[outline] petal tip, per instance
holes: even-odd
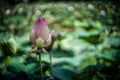
[[[39,17],[38,22],[46,22],[46,19],[44,18],[40,18]]]

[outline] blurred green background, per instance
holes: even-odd
[[[119,2],[113,2],[113,0],[99,1],[88,0],[88,1],[83,0],[83,1],[76,0],[74,1],[69,0],[65,1],[57,0],[56,1],[50,0],[22,0],[24,1],[18,0],[11,0],[13,1],[5,0],[0,0],[0,37],[0,78],[3,78],[5,80],[40,80],[39,70],[38,55],[30,52],[31,50],[31,46],[30,42],[29,37],[31,31],[34,27],[36,23],[38,18],[42,17],[46,18],[49,28],[53,36],[55,36],[55,41],[50,52],[52,53],[53,63],[53,74],[56,80],[119,80],[120,78],[120,22],[120,11]],[[42,56],[44,76],[44,80],[47,80],[51,76],[49,72],[50,63],[49,62],[49,55],[43,52]],[[10,55],[10,63],[6,66],[6,56]]]

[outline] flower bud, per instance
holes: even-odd
[[[17,49],[17,45],[16,42],[12,36],[9,40],[2,40],[0,43],[0,45],[1,49],[5,56],[9,56],[16,53]]]
[[[32,31],[30,35],[30,39],[31,43],[37,46],[38,47],[44,47],[48,46],[51,42],[51,36],[48,28],[47,23],[45,19],[46,18],[39,18],[37,23],[35,27]]]
[[[8,41],[9,45],[10,44],[12,52],[11,50],[11,52],[14,54],[16,53],[17,49],[17,45],[15,40],[12,36]]]

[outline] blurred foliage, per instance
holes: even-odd
[[[120,45],[120,27],[119,23],[120,19],[120,12],[119,7],[110,2],[104,3],[100,1],[98,2],[94,1],[90,2],[86,2],[82,1],[80,2],[58,2],[42,3],[38,2],[26,4],[25,3],[21,3],[16,5],[8,5],[0,7],[0,44],[1,42],[0,48],[1,46],[0,55],[0,78],[3,78],[5,80],[26,80],[36,80],[40,79],[39,72],[39,70],[38,55],[30,53],[31,48],[30,45],[29,36],[30,32],[34,27],[38,18],[41,17],[45,17],[47,20],[51,33],[55,31],[54,30],[58,32],[61,36],[61,37],[56,40],[54,44],[51,52],[53,53],[53,75],[55,80],[119,80],[120,78],[120,49],[119,51]],[[50,66],[49,61],[48,54],[42,54],[42,55],[44,78],[46,80],[51,77],[50,72]],[[11,59],[10,64],[6,66],[6,63],[4,58],[6,53],[11,55]],[[15,36],[14,37],[16,43],[17,44],[11,43],[15,45],[11,45],[9,38],[11,38],[11,34]],[[13,49],[17,46],[17,51],[15,51],[16,54],[12,54],[10,53],[15,53]]]

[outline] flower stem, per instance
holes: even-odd
[[[10,63],[10,56],[8,56],[6,57],[7,63],[8,66]]]
[[[41,55],[41,50],[39,48],[37,52],[39,54],[39,58],[40,70],[40,80],[43,80],[42,68],[42,64]]]
[[[53,70],[52,59],[52,53],[50,51],[49,55],[50,59],[50,70],[52,76],[53,74]]]

